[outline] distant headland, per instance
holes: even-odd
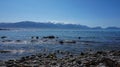
[[[22,22],[8,23],[10,22],[6,23],[2,23],[1,21],[0,26],[0,30],[8,30],[10,28],[38,28],[45,29],[43,28],[54,29],[120,29],[120,27],[109,27],[105,28],[99,27],[89,27],[84,25],[76,24],[66,24],[58,23],[44,22],[40,22],[26,21],[20,21]]]

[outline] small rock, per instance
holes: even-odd
[[[42,37],[44,38],[53,39],[57,37],[54,36],[45,36],[47,37]]]
[[[7,38],[7,36],[2,36],[1,39],[3,39]]]
[[[81,37],[78,37],[78,39],[81,39]]]
[[[0,53],[10,53],[11,51],[4,50],[0,50]]]
[[[75,62],[78,63],[80,65],[82,63],[80,62],[82,61],[78,60]]]
[[[112,67],[116,67],[115,61],[112,60],[108,58],[102,58],[102,61],[101,62],[105,63],[106,66]]]
[[[56,58],[57,58],[56,54],[52,53],[54,54],[50,54],[45,58],[53,58],[51,59]]]
[[[61,43],[59,44],[68,43],[75,44],[76,42],[77,41],[71,40],[63,40],[65,41],[62,40],[58,42]]]
[[[20,40],[16,40],[16,42],[23,42]]]
[[[82,51],[80,55],[83,55],[81,56],[85,55]]]

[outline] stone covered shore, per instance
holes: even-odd
[[[98,51],[94,52],[92,51],[84,52],[80,52],[80,54],[78,55],[74,55],[69,52],[63,52],[59,50],[53,53],[45,54],[46,53],[41,53],[34,55],[23,57],[20,59],[16,60],[0,61],[0,67],[120,67],[120,51]],[[63,57],[58,57],[61,55]]]
[[[81,52],[77,55],[72,54],[71,52],[58,50],[53,52],[48,54],[49,53],[41,53],[29,56],[21,57],[20,59],[8,60],[6,61],[0,60],[0,67],[120,67],[120,50],[116,51],[118,50],[106,51],[94,51],[90,50],[86,52]],[[47,36],[45,37],[44,37],[40,39],[38,38],[40,37],[31,37],[30,43],[36,43],[40,44],[40,43],[42,44],[47,43],[54,44],[58,43],[62,45],[67,44],[78,44],[76,43],[81,44],[87,45],[93,43],[94,43],[96,42],[83,41],[85,42],[73,40],[59,40],[59,38],[54,36]],[[21,43],[19,44],[23,43],[22,40],[16,40],[15,42],[11,40],[6,40],[7,38],[6,36],[2,36],[1,38],[1,42],[0,43],[10,44],[15,43]],[[6,51],[0,50],[0,53],[8,53],[11,51]],[[77,38],[80,39],[80,37]]]

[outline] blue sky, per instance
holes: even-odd
[[[115,26],[120,27],[120,0],[0,0],[0,22],[11,22],[28,21],[44,22],[48,22],[50,21],[60,23],[69,23],[85,25],[92,27],[99,26],[106,27],[111,26]]]

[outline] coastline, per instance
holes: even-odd
[[[37,52],[39,53],[31,55],[20,57],[22,58],[18,59],[4,60],[6,61],[0,60],[0,67],[120,67],[120,50],[115,49],[114,51],[113,46],[112,48],[113,50],[109,51],[105,50],[98,51],[88,50],[85,52],[79,52],[79,55],[75,55],[70,51],[62,51],[58,49],[59,50],[49,53],[45,52],[47,53],[42,52],[44,53]],[[63,45],[63,46],[67,45],[72,46],[70,45],[74,45],[74,46],[79,44],[80,45],[91,46],[91,45],[100,43],[101,42],[91,41],[81,41],[81,39],[82,37],[77,36],[75,40],[74,39],[70,40],[72,39],[62,39],[59,37],[51,35],[52,36],[45,36],[41,37],[37,36],[33,36],[29,37],[31,39],[25,41],[25,43],[28,44],[31,43],[33,44],[31,45],[35,45],[35,43],[39,45],[44,44],[45,47],[45,44]],[[9,45],[13,44],[18,45],[23,45],[21,44],[25,45],[24,42],[24,40],[11,40],[7,39],[10,37],[6,36],[1,36],[1,40],[0,43],[4,45],[8,44]],[[10,53],[10,51],[3,50],[3,52],[1,49],[0,53]],[[99,48],[101,47],[96,46]],[[27,43],[26,42],[26,41],[29,42]],[[27,47],[29,45],[25,46]],[[104,48],[103,46],[102,48]]]
[[[0,66],[7,67],[120,67],[120,51],[115,50],[111,51],[95,51],[97,52],[92,51],[84,52],[80,52],[80,54],[78,55],[74,55],[69,52],[63,52],[59,50],[58,51],[51,53],[47,54],[45,53],[41,53],[34,55],[27,56],[23,57],[20,58],[22,59],[16,60],[0,61]],[[59,58],[58,55],[62,55],[64,57]]]

